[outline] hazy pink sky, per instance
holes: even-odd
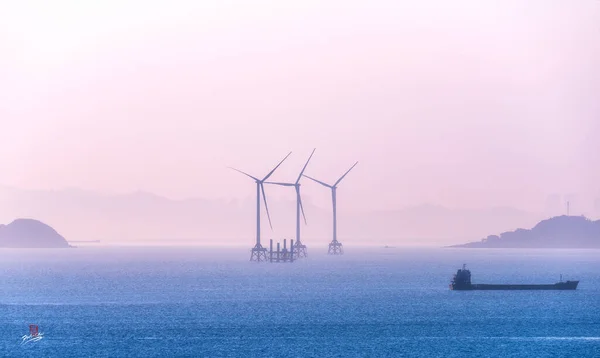
[[[427,1],[223,1],[79,1],[4,1],[0,6],[0,184],[27,188],[56,189],[72,186],[110,192],[144,190],[176,198],[194,196],[230,198],[254,195],[252,182],[224,167],[231,165],[261,177],[290,150],[295,153],[273,178],[291,181],[314,146],[318,150],[306,173],[331,182],[358,159],[360,163],[339,189],[345,206],[389,209],[427,202],[460,207],[507,205],[533,210],[540,209],[549,193],[600,196],[600,0]],[[328,192],[306,182],[305,193],[320,203],[328,203]],[[288,195],[287,191],[272,189],[272,195]]]

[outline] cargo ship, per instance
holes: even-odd
[[[458,270],[450,284],[450,289],[453,290],[574,290],[577,288],[579,281],[562,281],[562,274],[559,282],[552,284],[471,284],[471,274],[470,270],[466,269],[466,265],[463,265],[462,269]]]

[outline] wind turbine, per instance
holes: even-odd
[[[276,165],[264,178],[260,179],[235,168],[229,167],[229,168],[247,176],[254,180],[256,184],[256,245],[252,248],[250,261],[267,261],[266,248],[262,247],[260,240],[261,229],[260,222],[260,212],[261,214],[260,206],[261,192],[267,215],[271,229],[272,229],[272,225],[263,184],[275,171],[291,154],[291,151],[287,156]]]
[[[333,255],[343,255],[343,248],[341,243],[337,239],[337,217],[336,198],[336,194],[337,188],[339,184],[344,178],[358,163],[358,161],[349,169],[332,185],[326,183],[318,180],[309,176],[302,174],[306,177],[322,185],[331,189],[332,196],[333,212],[333,240],[329,245],[328,254]]]
[[[300,180],[316,149],[313,150],[307,161],[301,171],[297,179],[294,183],[274,182],[265,182],[268,184],[278,185],[283,186],[294,187],[296,192],[296,237],[295,250],[298,254],[298,258],[306,257],[307,255],[306,245],[302,244],[300,234],[300,213],[304,219],[306,225],[306,219],[302,203],[300,192]]]

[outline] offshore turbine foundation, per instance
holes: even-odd
[[[328,254],[331,255],[343,255],[344,251],[343,252],[343,247],[342,243],[336,240],[333,240],[329,245]]]
[[[302,242],[298,242],[294,245],[296,246],[293,246],[296,253],[297,258],[303,258],[307,257],[307,246],[301,243]]]
[[[267,249],[263,247],[259,242],[256,246],[251,249],[251,254],[250,261],[263,262],[264,262],[268,261],[267,256]]]
[[[273,250],[273,240],[271,239],[270,241],[269,260],[272,263],[284,263],[288,262],[292,263],[297,259],[296,254],[294,250],[294,240],[290,240],[290,250],[287,249],[287,241],[285,238],[283,241],[283,250],[277,242],[276,251]]]

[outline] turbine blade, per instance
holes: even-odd
[[[297,179],[295,183],[298,184],[300,180],[303,175],[306,168],[315,152],[316,148],[312,150],[312,152],[304,166]]]
[[[303,174],[303,176],[320,184],[329,188],[332,188],[332,186],[316,179],[309,176]]]
[[[291,183],[274,182],[263,182],[266,184],[278,185],[283,186],[295,186],[295,184]]]
[[[234,170],[251,178],[257,181],[259,181],[259,179],[253,176],[252,176],[249,174],[237,169],[232,167],[227,167],[230,169]]]
[[[336,182],[333,186],[336,187],[349,172],[358,164],[358,161],[337,181]]]
[[[306,226],[307,224],[307,222],[301,198],[299,187],[296,187],[297,197],[301,211],[305,224]]]
[[[268,208],[266,197],[263,184],[261,183],[260,185],[263,198],[267,215],[270,227],[273,229],[271,220]]]
[[[262,181],[264,181],[268,179],[282,163],[290,156],[292,152],[291,152],[284,158],[279,163],[276,167],[271,170],[271,172],[270,172],[264,177]]]

